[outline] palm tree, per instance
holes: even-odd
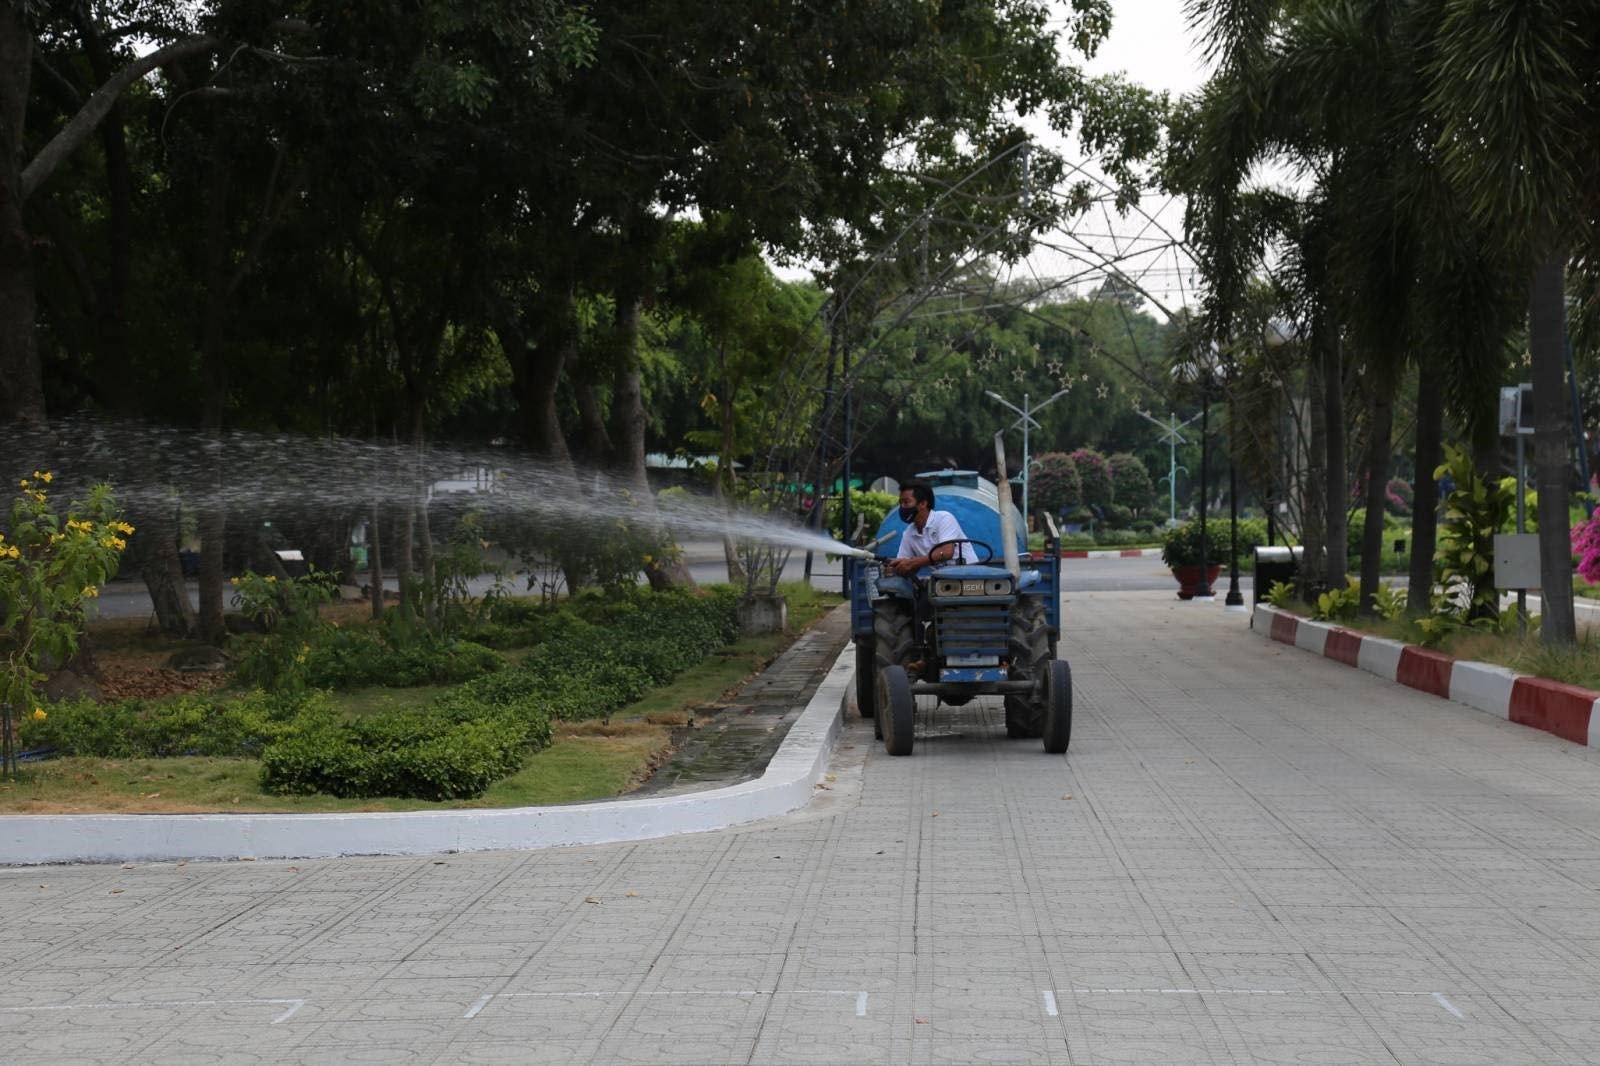
[[[1564,272],[1570,258],[1594,262],[1596,208],[1600,203],[1600,102],[1593,78],[1600,65],[1600,3],[1595,0],[1454,0],[1438,24],[1429,101],[1441,122],[1438,144],[1447,173],[1461,191],[1471,211],[1506,254],[1523,265],[1529,309],[1529,346],[1535,402],[1534,460],[1541,548],[1543,640],[1566,645],[1575,642],[1568,531],[1570,452],[1565,377]]]

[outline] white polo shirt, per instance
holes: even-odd
[[[929,513],[925,527],[920,532],[914,523],[907,526],[902,536],[896,558],[906,559],[925,556],[937,545],[946,541],[964,539],[965,535],[956,518],[949,512],[934,510]],[[972,551],[969,544],[960,544],[955,547],[957,560],[962,560]]]

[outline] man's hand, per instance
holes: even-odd
[[[904,558],[897,558],[887,563],[887,568],[892,575],[907,575],[915,572],[921,563],[922,559]]]

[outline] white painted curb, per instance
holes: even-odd
[[[1511,697],[1518,674],[1511,669],[1493,664],[1457,659],[1451,667],[1449,698],[1453,701],[1463,703],[1509,721]]]
[[[1397,681],[1399,661],[1406,645],[1400,642],[1363,634],[1361,638],[1358,655],[1358,665],[1360,669],[1377,675],[1391,681]]]
[[[377,854],[431,854],[466,851],[528,849],[639,840],[720,829],[794,811],[809,803],[838,735],[854,669],[853,645],[846,645],[759,779],[705,792],[658,798],[530,808],[334,814],[14,815],[0,817],[0,865],[96,861],[155,861],[185,859],[300,858]]]
[[[1325,654],[1327,638],[1332,627],[1326,624],[1301,618],[1296,624],[1296,646],[1320,656]]]

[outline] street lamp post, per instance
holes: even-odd
[[[1030,394],[1024,393],[1023,405],[1019,407],[992,390],[986,390],[985,394],[1019,415],[1019,420],[1012,425],[1012,430],[1021,426],[1023,437],[1022,484],[1022,504],[1025,538],[1029,518],[1030,446],[1030,428],[1042,428],[1032,415],[1068,393],[1068,389],[1062,389],[1037,405],[1030,405]]]
[[[1169,526],[1176,525],[1175,485],[1177,472],[1181,469],[1187,474],[1187,469],[1178,465],[1176,461],[1176,446],[1188,442],[1180,431],[1198,418],[1199,414],[1181,422],[1177,421],[1175,415],[1170,414],[1165,422],[1158,420],[1143,410],[1135,410],[1140,416],[1163,431],[1161,441],[1169,444],[1169,473],[1164,479],[1169,484]]]

